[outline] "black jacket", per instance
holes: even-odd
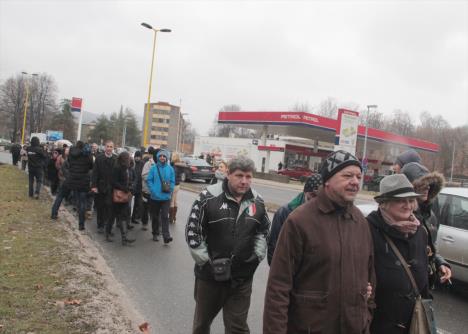
[[[135,183],[134,190],[135,194],[140,194],[142,191],[142,173],[143,167],[145,163],[143,160],[139,160],[141,161],[135,161],[134,171],[135,173],[135,180],[134,185]]]
[[[116,164],[112,170],[112,189],[116,189],[121,190],[126,192],[130,192],[132,190],[129,173],[129,169],[127,168],[122,167],[117,164]]]
[[[371,333],[380,334],[397,334],[408,333],[410,323],[414,307],[415,297],[411,283],[404,269],[391,249],[384,237],[384,233],[389,236],[409,265],[421,294],[425,298],[429,298],[429,285],[427,271],[428,264],[427,249],[427,233],[421,225],[415,234],[407,238],[384,221],[379,211],[373,211],[367,218],[373,238],[374,246],[374,262],[377,281],[375,293],[376,308],[371,326]]]
[[[73,146],[70,150],[69,156],[67,161],[68,169],[69,174],[65,181],[65,185],[70,189],[79,191],[88,192],[90,188],[90,179],[89,172],[93,167],[92,157],[88,154],[86,154],[83,150]]]
[[[30,146],[27,148],[28,162],[28,169],[42,169],[45,167],[46,159],[46,154],[42,148],[43,147],[37,146]]]
[[[221,258],[232,258],[232,282],[238,282],[251,279],[260,261],[266,256],[266,239],[270,226],[270,222],[262,198],[251,188],[244,196],[240,204],[235,200],[229,192],[226,179],[223,183],[218,183],[210,186],[201,192],[198,199],[194,202],[186,228],[186,240],[189,246],[191,254],[195,261],[195,276],[204,280],[213,280],[213,272],[209,261]]]
[[[175,185],[179,185],[181,181],[181,175],[183,171],[183,167],[177,164],[171,163],[172,168],[173,167],[175,174]]]
[[[97,156],[95,160],[93,170],[91,183],[91,187],[95,187],[98,189],[98,193],[103,194],[108,194],[112,193],[112,172],[116,159],[115,154],[108,158],[107,158],[104,153]]]

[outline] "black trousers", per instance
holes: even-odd
[[[28,172],[29,174],[29,197],[33,197],[33,194],[39,195],[41,187],[43,180],[43,172],[42,168],[29,168]],[[36,182],[36,186],[34,190],[34,187],[34,179]]]
[[[95,202],[97,217],[97,228],[103,228],[108,225],[109,220],[113,220],[112,209],[112,199],[111,194],[102,193],[95,194]]]
[[[209,334],[211,324],[221,309],[223,310],[223,318],[225,329],[225,334],[246,334],[250,333],[247,320],[252,290],[252,279],[251,279],[233,288],[229,282],[225,282],[207,281],[196,278],[195,283],[194,296],[196,303],[192,334]]]
[[[151,218],[150,202],[150,198],[149,195],[145,194],[142,193],[142,203],[141,218],[143,226],[148,224],[148,219]]]
[[[150,205],[152,220],[152,235],[159,235],[160,226],[161,225],[163,238],[167,239],[170,237],[169,228],[168,215],[170,204],[170,200],[164,201],[160,201],[150,200]]]
[[[106,234],[110,234],[112,230],[113,224],[115,219],[117,223],[117,227],[120,229],[122,240],[126,239],[127,229],[127,222],[130,218],[129,213],[129,203],[112,203],[112,212],[113,218],[107,221],[106,228]]]

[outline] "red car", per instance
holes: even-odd
[[[303,182],[309,177],[313,175],[314,173],[313,171],[307,168],[298,166],[292,166],[294,167],[290,167],[278,171],[278,174],[283,175],[285,175],[292,179],[301,180],[299,181]]]

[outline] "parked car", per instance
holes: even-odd
[[[464,188],[446,187],[439,193],[437,205],[434,205],[434,211],[439,218],[440,224],[436,243],[438,252],[451,264],[453,278],[468,284],[468,188]],[[358,204],[357,206],[365,216],[377,209],[377,203],[370,203],[366,204]]]
[[[301,180],[299,181],[303,182],[309,177],[313,175],[314,173],[313,171],[307,168],[299,166],[293,166],[283,169],[279,170],[278,173],[280,175],[285,175],[292,179]]]
[[[446,187],[442,190],[438,197],[439,215],[441,224],[438,232],[437,245],[438,250],[443,257],[451,264],[453,277],[458,280],[463,282],[468,283],[468,188],[462,188]]]
[[[205,160],[196,158],[191,158],[183,157],[182,161],[185,165],[181,174],[181,181],[183,182],[195,179],[205,180],[206,183],[211,183],[215,180],[215,175],[214,168],[209,164]]]

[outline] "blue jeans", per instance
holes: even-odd
[[[74,190],[74,197],[77,201],[79,220],[79,227],[84,229],[85,218],[85,214],[87,201],[87,197],[88,191],[82,191]],[[57,217],[60,206],[63,199],[69,196],[71,190],[64,185],[62,185],[59,190],[53,205],[51,215],[53,218]]]
[[[32,197],[34,193],[37,195],[39,195],[42,182],[43,172],[42,168],[29,168],[29,197]],[[34,178],[36,181],[36,188],[34,192],[34,189]]]

